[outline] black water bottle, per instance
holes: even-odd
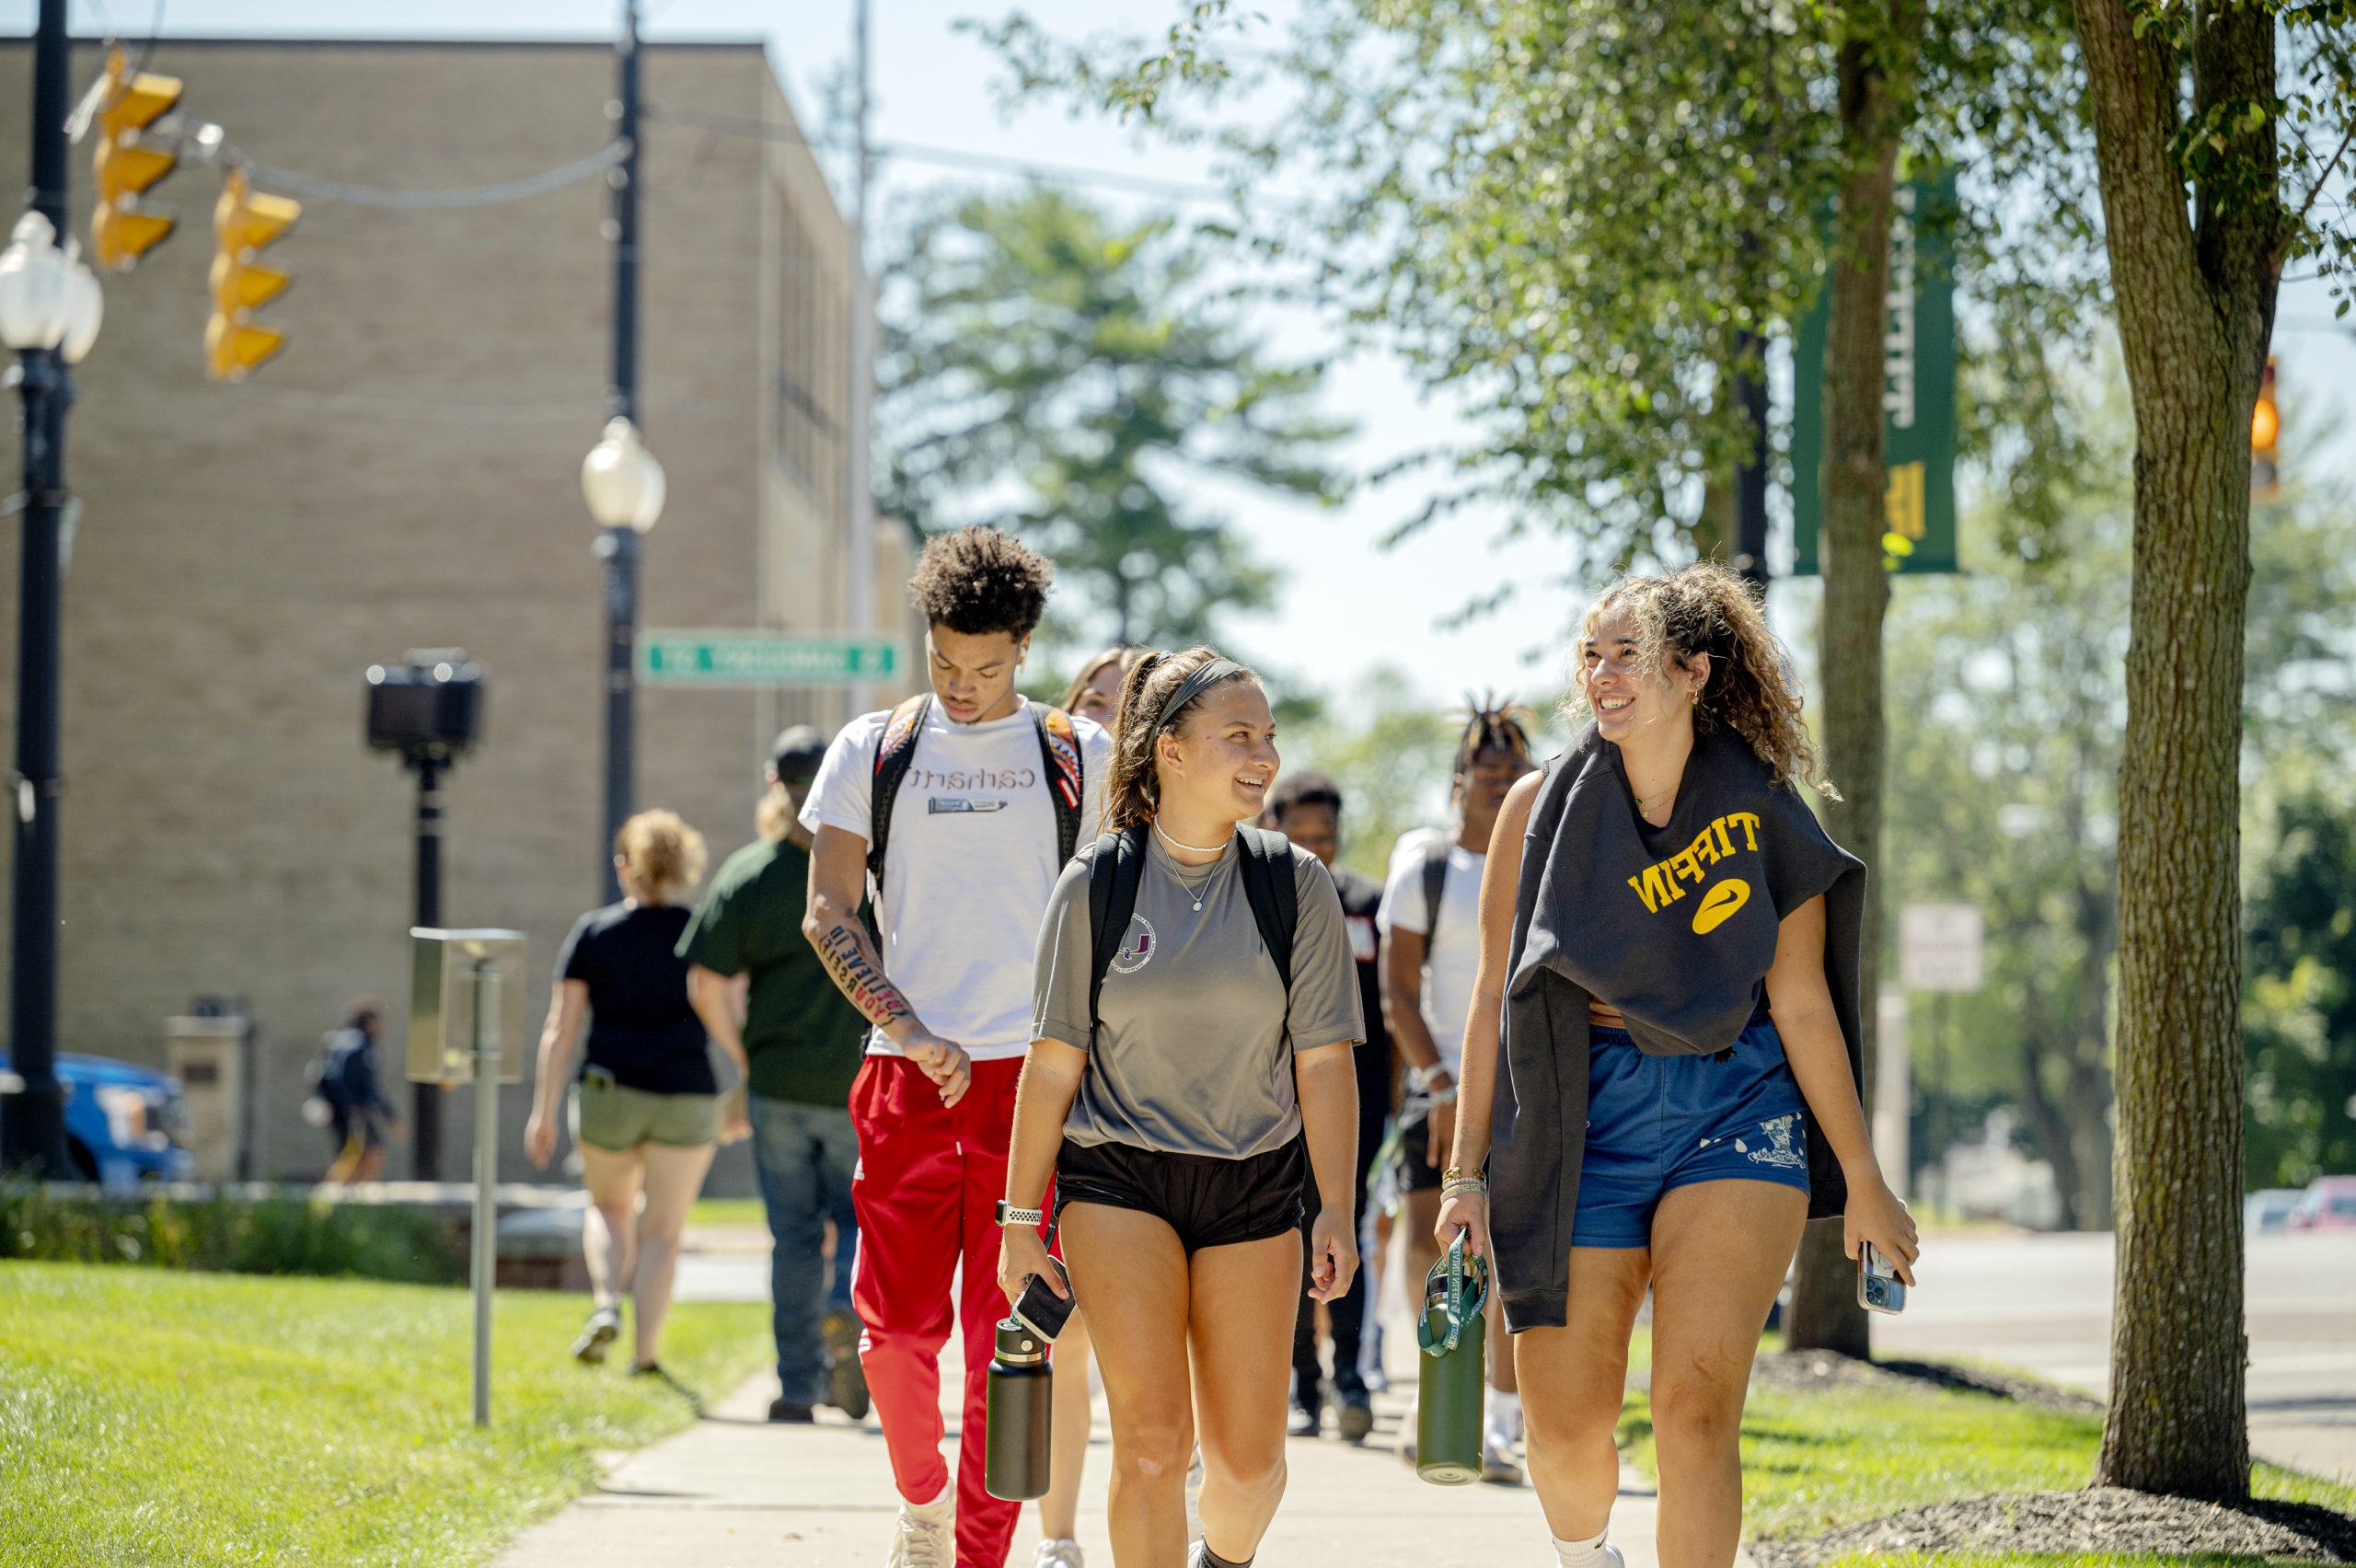
[[[985,1481],[988,1494],[1004,1501],[1027,1501],[1044,1496],[1050,1487],[1052,1376],[1048,1363],[1049,1339],[1021,1319],[1011,1315],[996,1326],[996,1354],[987,1372]]]

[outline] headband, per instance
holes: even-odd
[[[1213,686],[1232,677],[1246,674],[1243,667],[1224,658],[1214,658],[1187,676],[1163,703],[1155,722],[1156,732],[1166,728],[1179,711],[1189,702]]]

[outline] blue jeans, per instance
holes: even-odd
[[[857,1233],[850,1192],[858,1155],[848,1107],[819,1106],[747,1095],[756,1165],[773,1243],[771,1279],[774,1337],[781,1397],[791,1402],[816,1404],[826,1396],[828,1358],[819,1327],[824,1312],[851,1309],[851,1265]],[[837,1246],[831,1291],[827,1283],[823,1226],[828,1217],[837,1226]]]

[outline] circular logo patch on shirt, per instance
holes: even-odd
[[[1738,878],[1727,878],[1714,884],[1705,892],[1692,918],[1692,928],[1697,934],[1706,934],[1720,926],[1746,905],[1750,892],[1749,882]]]
[[[1141,915],[1133,916],[1127,933],[1111,963],[1113,970],[1125,974],[1135,974],[1146,966],[1153,955],[1157,940],[1154,927]]]

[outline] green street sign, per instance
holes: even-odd
[[[753,631],[644,631],[637,640],[637,674],[647,684],[693,686],[709,688],[826,686],[890,681],[901,672],[900,646],[887,639],[845,635],[796,636]]]
[[[1900,186],[1892,225],[1889,308],[1885,338],[1886,482],[1885,569],[1900,573],[1954,572],[1958,570],[1953,477],[1957,442],[1957,377],[1952,236],[1957,198],[1952,173]],[[1796,540],[1796,575],[1818,574],[1825,437],[1823,409],[1824,362],[1829,327],[1829,285],[1800,325],[1795,349],[1795,399],[1792,432],[1793,499]]]

